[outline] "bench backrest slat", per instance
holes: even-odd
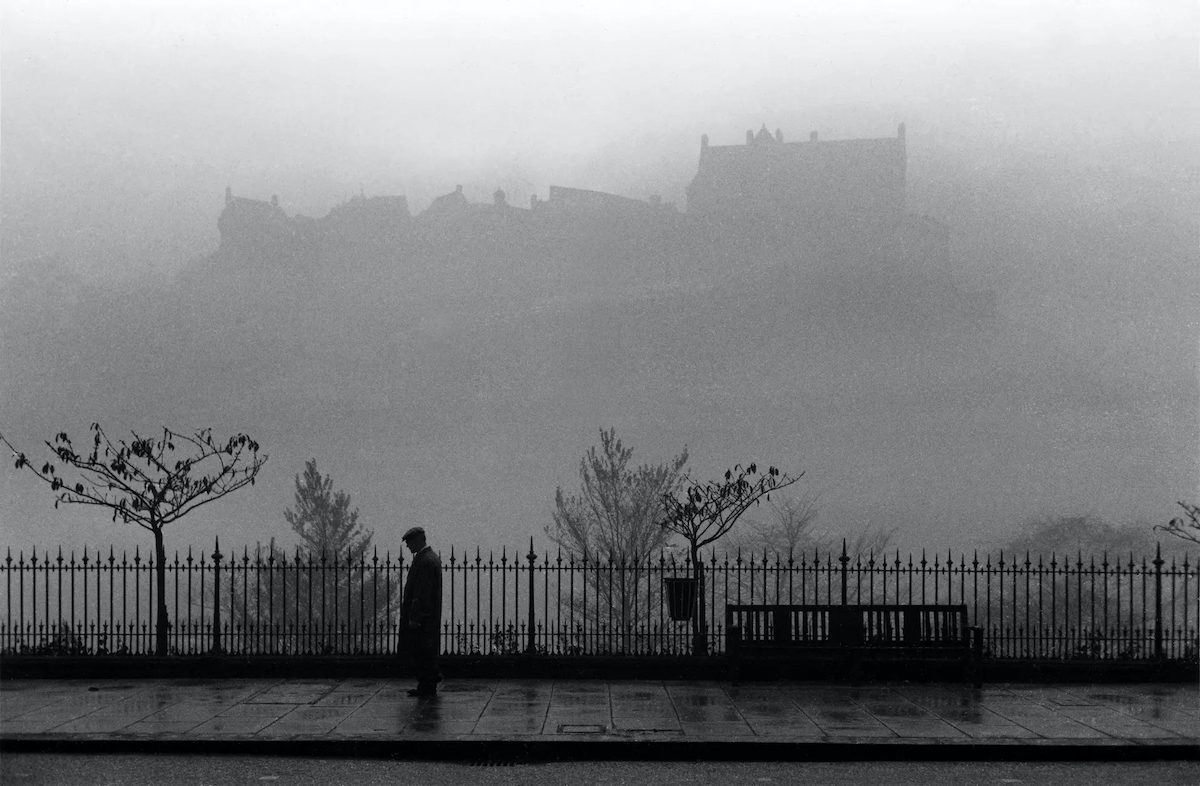
[[[967,605],[904,604],[820,605],[762,605],[728,604],[726,608],[726,626],[741,628],[740,641],[748,642],[785,644],[794,643],[823,643],[845,645],[874,645],[916,647],[921,646],[961,646],[967,637]]]

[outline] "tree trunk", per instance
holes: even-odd
[[[704,571],[698,548],[693,547],[692,554],[693,574],[696,586],[696,595],[695,612],[693,618],[693,642],[692,651],[694,655],[708,655],[707,636],[707,630],[705,618],[704,585]]]
[[[168,652],[168,642],[169,624],[166,601],[165,586],[165,548],[161,528],[152,528],[155,541],[155,575],[156,591],[155,595],[156,611],[155,640],[155,655],[164,657]]]

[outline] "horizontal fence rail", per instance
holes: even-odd
[[[1196,661],[1200,649],[1197,564],[1192,556],[1032,555],[849,555],[845,552],[746,556],[711,553],[703,560],[702,601],[670,596],[666,584],[694,585],[692,564],[663,555],[633,563],[535,551],[443,552],[443,654],[676,655],[692,653],[697,632],[711,654],[723,654],[725,604],[966,604],[971,624],[982,628],[985,657],[1000,659],[1115,659]],[[224,555],[218,548],[178,555],[164,564],[169,654],[294,655],[318,654],[379,655],[396,653],[402,587],[409,566],[403,555],[305,554],[262,548]],[[110,550],[6,554],[0,565],[4,618],[0,626],[0,654],[142,655],[155,652],[156,567],[150,557]],[[703,626],[684,618],[699,605],[704,611]]]

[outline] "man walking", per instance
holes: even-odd
[[[403,534],[403,541],[414,557],[404,587],[400,616],[401,651],[409,655],[415,668],[418,682],[416,688],[408,692],[410,696],[429,697],[436,695],[437,684],[442,678],[438,668],[439,634],[441,621],[442,581],[440,558],[427,543],[424,528],[412,527]]]

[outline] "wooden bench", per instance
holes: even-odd
[[[801,653],[822,654],[845,665],[859,665],[866,661],[890,661],[894,663],[944,661],[958,664],[976,686],[981,685],[982,630],[968,625],[966,605],[898,604],[825,605],[749,605],[727,604],[725,615],[726,649],[732,678],[737,679],[743,666],[751,659],[796,659]]]

